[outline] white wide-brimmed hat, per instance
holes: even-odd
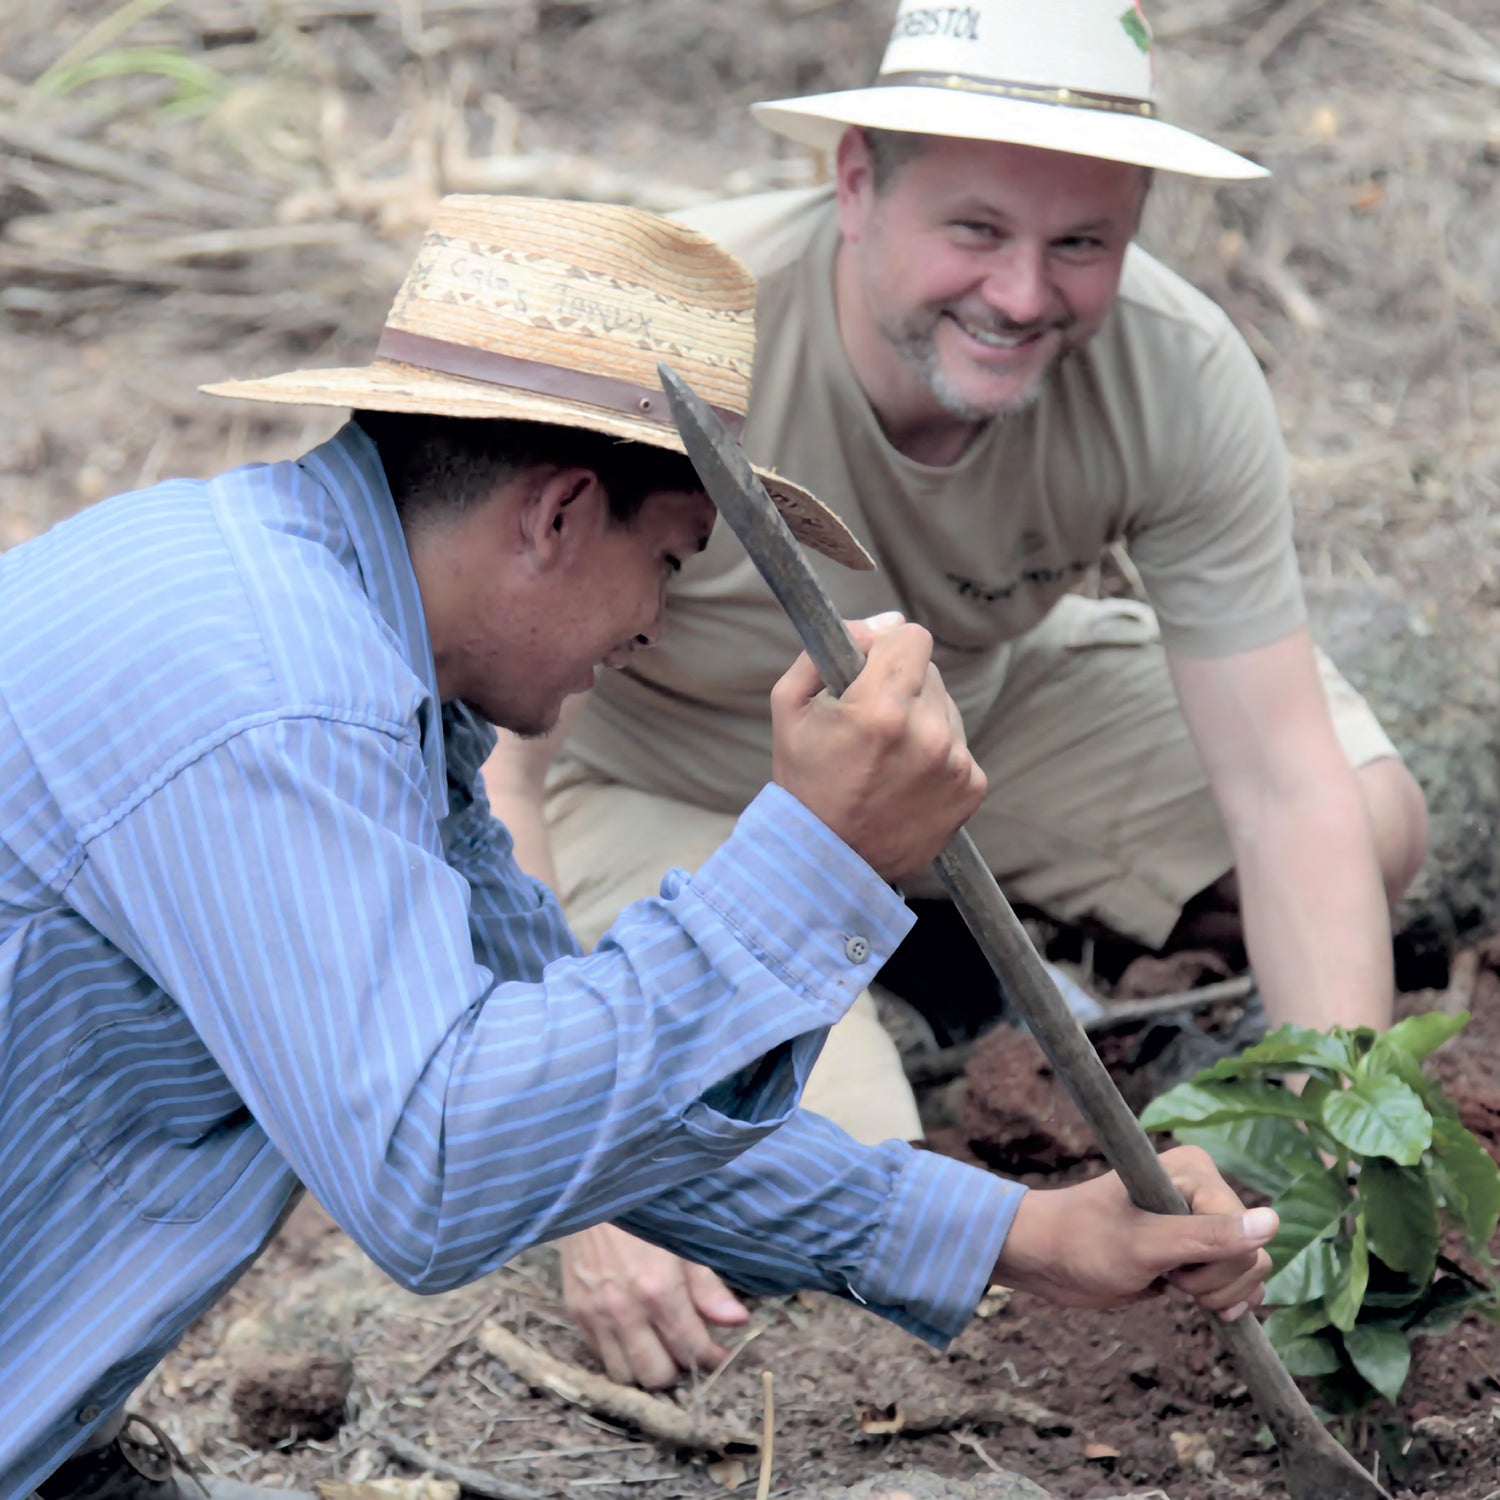
[[[1138,0],[975,0],[963,5],[935,5],[926,0],[902,0],[878,77],[872,87],[754,105],[755,118],[780,134],[820,149],[832,149],[847,126],[1007,142],[1209,178],[1242,179],[1268,175],[1263,167],[1157,117],[1151,31]]]
[[[361,367],[297,371],[203,386],[209,394],[262,401],[481,418],[509,418],[581,428],[684,453],[659,379],[657,363],[665,361],[738,433],[747,413],[754,352],[755,280],[731,254],[691,228],[630,207],[526,198],[453,195],[443,199],[387,318],[373,361]],[[772,471],[756,470],[789,526],[803,543],[856,570],[874,567],[869,555],[838,517],[804,489]]]

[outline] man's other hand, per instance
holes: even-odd
[[[968,751],[960,716],[931,661],[932,639],[928,631],[889,615],[874,622],[850,622],[850,628],[868,660],[841,699],[827,693],[810,659],[801,655],[772,691],[773,779],[821,819],[883,877],[894,881],[924,869],[981,802],[986,789],[984,773]]]
[[[1269,1207],[1246,1211],[1205,1151],[1190,1145],[1163,1152],[1162,1163],[1193,1212],[1187,1216],[1155,1214],[1135,1207],[1115,1172],[1068,1188],[1032,1191],[1022,1202],[995,1268],[994,1280],[1066,1306],[1102,1308],[1140,1300],[1172,1287],[1231,1322],[1261,1303],[1271,1261],[1263,1246],[1276,1234],[1278,1219]]]
[[[716,1342],[709,1325],[728,1327],[743,1325],[749,1313],[712,1270],[683,1260],[612,1226],[603,1224],[559,1241],[565,1307],[587,1342],[602,1361],[611,1380],[652,1390],[672,1387],[687,1371],[714,1369],[728,1357],[728,1351]]]

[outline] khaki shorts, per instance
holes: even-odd
[[[983,723],[970,727],[970,747],[988,775],[989,793],[968,828],[1011,901],[1032,905],[1063,922],[1094,920],[1153,949],[1165,942],[1186,903],[1232,868],[1230,848],[1204,771],[1175,698],[1154,614],[1140,603],[1067,595],[1034,630],[1014,642],[1003,691]],[[563,759],[549,780],[547,812],[562,901],[579,940],[590,948],[627,903],[656,893],[668,868],[694,869],[729,836],[735,817],[597,779],[578,763]],[[896,1053],[866,993],[833,1032],[809,1080],[803,1102],[864,1141],[920,1135],[915,1106]],[[1337,735],[1355,767],[1398,754],[1366,703],[1319,652],[1319,663]],[[939,895],[937,886],[913,882],[908,895]]]

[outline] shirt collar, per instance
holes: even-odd
[[[345,521],[368,597],[393,634],[403,658],[428,692],[418,711],[421,745],[438,819],[448,816],[448,797],[445,754],[436,671],[425,614],[404,534],[374,442],[352,420],[328,441],[303,455],[296,463],[330,495]]]

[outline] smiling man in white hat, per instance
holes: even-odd
[[[254,1258],[305,1184],[380,1265],[410,1288],[441,1291],[495,1268],[522,1247],[611,1217],[764,1289],[820,1288],[858,1299],[936,1343],[954,1336],[993,1276],[1086,1306],[1134,1298],[1167,1278],[1228,1317],[1259,1301],[1275,1214],[1244,1210],[1201,1152],[1168,1154],[1193,1217],[1142,1214],[1114,1178],[1034,1195],[898,1143],[863,1147],[796,1104],[819,1044],[911,924],[888,882],[922,866],[977,803],[984,786],[918,626],[859,625],[869,661],[848,694],[831,701],[804,657],[774,687],[775,769],[712,859],[622,914],[594,955],[582,957],[551,895],[519,870],[478,778],[497,725],[538,734],[601,662],[621,663],[661,634],[664,581],[704,547],[715,519],[667,418],[655,366],[665,357],[734,423],[743,417],[753,350],[754,280],[729,254],[694,232],[629,209],[457,196],[443,202],[368,365],[211,386],[228,397],[355,408],[339,434],[300,458],[118,496],[0,559],[0,1495],[62,1500],[238,1500],[269,1492],[188,1474],[160,1430],[122,1413],[128,1391]],[[837,566],[869,564],[836,518],[796,485],[767,476],[793,529]]]
[[[1407,886],[1425,850],[1424,800],[1371,712],[1309,641],[1292,539],[1286,458],[1269,392],[1254,359],[1221,310],[1131,243],[1155,170],[1227,179],[1262,177],[1262,168],[1157,117],[1148,21],[1125,0],[985,0],[941,6],[902,3],[879,76],[872,87],[757,106],[771,129],[834,154],[834,185],[731,202],[684,216],[743,258],[760,279],[759,343],[745,443],[752,457],[809,486],[838,510],[880,564],[875,574],[821,573],[846,615],[896,608],[925,626],[990,788],[970,827],[1009,896],[1070,922],[1097,923],[1155,950],[1209,917],[1242,918],[1251,959],[1273,1021],[1387,1025],[1393,1000],[1387,902]],[[692,867],[717,845],[772,763],[764,691],[796,643],[792,630],[733,538],[723,533],[673,581],[674,636],[664,649],[599,682],[551,778],[545,830],[537,814],[546,747],[502,746],[490,784],[526,841],[522,861],[556,886],[585,941],[670,866]],[[600,1229],[566,1247],[568,1300],[613,1372],[659,1385],[721,1353],[709,1327],[745,1316],[718,1280]],[[916,1110],[892,1046],[863,998],[828,1041],[806,1098],[864,1140],[917,1135]],[[1070,594],[1114,541],[1126,542],[1154,607]]]

